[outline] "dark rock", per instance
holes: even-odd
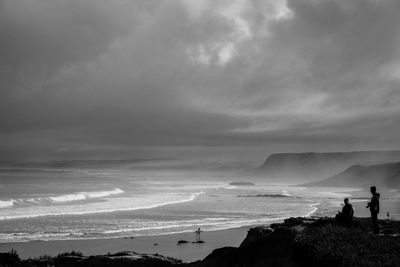
[[[0,253],[0,266],[18,266],[18,265],[21,261],[16,251],[14,250],[9,251],[11,252],[4,253]]]
[[[258,242],[265,238],[274,231],[270,227],[266,226],[260,226],[258,227],[257,227],[249,229],[246,237],[242,242],[240,246],[240,247],[244,247],[248,245],[253,243]]]

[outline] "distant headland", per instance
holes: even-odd
[[[276,179],[281,181],[287,179],[296,179],[299,181],[309,181],[309,182],[321,180],[331,177],[355,165],[362,165],[366,166],[371,165],[375,165],[398,162],[400,161],[400,150],[395,150],[391,151],[365,151],[343,152],[338,152],[316,153],[312,152],[306,153],[279,153],[270,155],[265,161],[257,170],[257,172],[271,179]]]

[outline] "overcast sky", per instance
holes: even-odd
[[[172,150],[232,149],[237,146],[240,151],[255,149],[259,152],[388,149],[400,149],[400,4],[399,0],[309,0],[271,1],[153,0],[0,0],[0,159],[52,157],[134,156],[150,149],[153,154],[161,147]]]

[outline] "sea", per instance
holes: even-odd
[[[255,167],[255,163],[219,162],[199,162],[171,159],[138,159],[130,160],[57,161],[22,163],[0,163],[0,243],[23,242],[39,240],[68,240],[130,237],[192,232],[199,228],[204,231],[218,230],[253,225],[268,224],[281,221],[287,217],[308,216],[318,216],[332,214],[338,210],[344,197],[349,196],[349,192],[358,189],[310,188],[277,182],[271,183],[267,180],[254,175],[250,170]]]

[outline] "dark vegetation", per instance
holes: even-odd
[[[96,256],[84,256],[79,252],[62,253],[55,257],[49,257],[47,256],[34,259],[20,260],[15,251],[12,251],[8,253],[0,253],[0,266],[3,267],[47,267],[51,266],[60,267],[69,267],[73,266],[80,267],[96,266],[103,267],[125,267],[129,266],[140,267],[164,267],[177,266],[182,261],[171,258],[158,255],[157,254],[153,255],[140,254],[132,252],[119,252],[119,253]]]
[[[399,266],[400,244],[398,238],[391,236],[366,235],[365,232],[358,229],[350,229],[338,226],[327,225],[320,228],[309,230],[313,233],[308,233],[299,238],[297,246],[298,246],[297,254],[308,261],[313,262],[321,266]]]
[[[250,229],[246,238],[239,247],[226,247],[215,250],[203,260],[191,263],[183,263],[178,260],[158,255],[145,255],[132,252],[124,252],[99,256],[91,256],[87,257],[78,252],[64,253],[54,257],[42,257],[37,259],[21,260],[15,251],[7,253],[0,253],[0,266],[19,266],[28,267],[53,266],[57,267],[72,266],[159,266],[206,267],[210,266],[231,267],[286,266],[290,267],[311,266],[322,266],[326,267],[335,266],[400,266],[400,221],[384,220],[379,221],[382,235],[375,235],[371,233],[371,222],[369,218],[355,218],[353,222],[347,226],[338,225],[333,218],[321,218],[317,219],[301,218],[290,218],[279,224],[273,224],[269,227],[264,226]]]

